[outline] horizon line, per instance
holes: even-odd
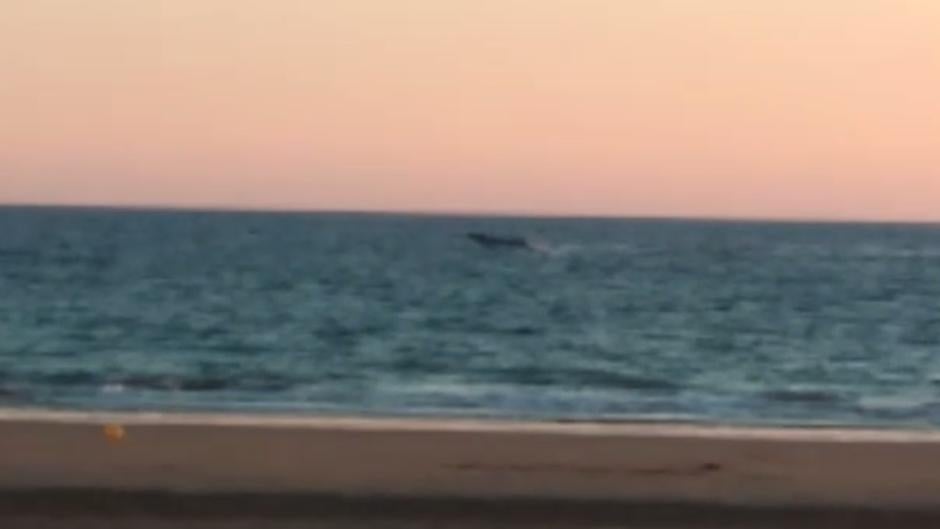
[[[434,209],[322,208],[313,207],[268,205],[264,206],[209,204],[170,204],[148,203],[117,204],[99,203],[8,202],[0,201],[0,209],[57,209],[102,210],[134,212],[183,212],[217,214],[228,213],[261,214],[379,216],[403,216],[449,218],[483,218],[549,220],[607,220],[681,222],[746,223],[866,225],[940,226],[940,219],[919,220],[900,219],[817,217],[775,217],[703,215],[678,215],[656,214],[637,215],[605,213],[570,213],[539,211],[530,211]]]

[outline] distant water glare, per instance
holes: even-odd
[[[672,420],[748,424],[829,424],[907,427],[940,426],[940,229],[928,226],[735,223],[664,221],[463,218],[306,214],[216,213],[0,208],[0,406],[122,410],[207,410],[327,414],[500,417],[545,420]],[[467,239],[467,231],[527,239],[528,247],[490,247]]]

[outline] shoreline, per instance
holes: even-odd
[[[425,429],[453,428],[458,429],[500,429],[569,430],[571,426],[628,430],[657,428],[686,434],[696,431],[720,431],[739,434],[757,433],[765,435],[781,432],[822,432],[859,433],[865,436],[880,436],[888,433],[890,437],[912,435],[923,439],[940,438],[940,427],[922,423],[911,423],[900,426],[889,424],[846,424],[834,422],[777,422],[753,423],[729,421],[725,422],[679,418],[639,417],[635,418],[585,417],[520,417],[478,414],[416,414],[333,412],[329,411],[295,412],[289,410],[257,411],[182,409],[159,410],[151,409],[131,410],[49,407],[0,406],[0,420],[36,420],[66,423],[111,422],[120,420],[137,424],[149,423],[242,425],[251,424],[274,426],[332,425],[354,427],[358,424]]]
[[[789,441],[892,442],[940,442],[940,429],[923,426],[902,427],[818,423],[810,424],[748,424],[687,421],[628,419],[521,419],[501,417],[419,416],[331,414],[296,414],[287,412],[171,411],[111,411],[0,407],[0,425],[11,422],[87,425],[121,424],[137,426],[200,426],[314,429],[336,429],[354,431],[390,430],[420,432],[445,431],[449,432],[534,433],[565,435],[639,435],[722,439],[760,439]]]

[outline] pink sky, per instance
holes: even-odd
[[[940,220],[940,2],[934,0],[448,0],[3,0],[0,4],[0,202],[326,209],[458,211],[569,214],[919,220]]]

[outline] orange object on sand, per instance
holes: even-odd
[[[116,424],[109,424],[104,427],[104,433],[107,439],[112,442],[118,442],[122,441],[126,437],[126,433],[125,429],[121,426]]]

